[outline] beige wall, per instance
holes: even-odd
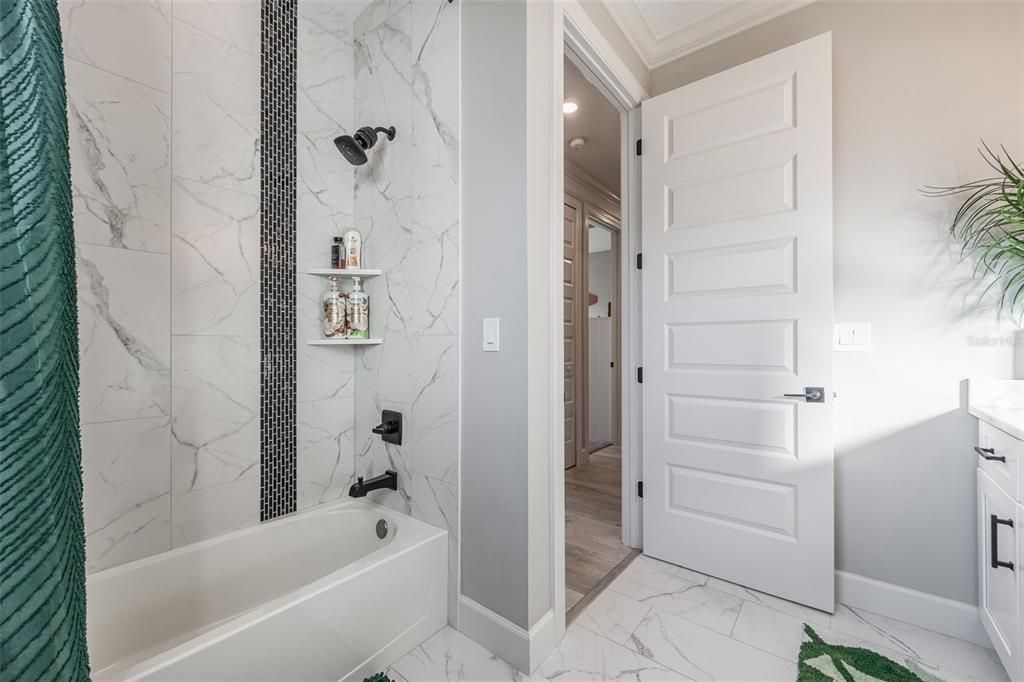
[[[957,183],[985,173],[975,150],[980,140],[1005,145],[1024,161],[1024,3],[954,2],[827,2],[823,0],[652,71],[650,84],[655,95],[829,30],[834,36],[835,321],[872,323],[873,353],[836,353],[837,561],[840,569],[961,601],[975,602],[974,420],[965,413],[961,380],[971,377],[1010,377],[1013,369],[1011,348],[973,346],[968,337],[1009,335],[1016,327],[977,307],[969,267],[958,263],[958,250],[945,235],[950,203],[921,196],[919,187]]]

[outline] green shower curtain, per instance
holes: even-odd
[[[87,680],[89,676],[85,629],[85,577],[78,407],[78,343],[70,180],[62,47],[56,0],[0,0],[0,680]]]

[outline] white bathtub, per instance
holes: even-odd
[[[446,624],[447,532],[369,502],[346,500],[91,575],[87,582],[88,641],[94,682],[118,680],[229,681],[311,681],[362,680],[389,665]],[[386,538],[379,540],[374,528],[381,518],[390,525]]]

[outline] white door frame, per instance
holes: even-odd
[[[556,5],[552,35],[553,45],[551,131],[553,166],[551,195],[550,268],[551,347],[553,351],[550,391],[551,540],[551,579],[556,642],[564,635],[565,627],[565,503],[563,448],[563,378],[560,370],[563,362],[562,249],[562,216],[564,193],[563,114],[562,110],[564,57],[568,56],[621,113],[621,174],[624,189],[621,193],[620,274],[620,299],[622,307],[621,369],[622,375],[622,473],[623,491],[635,491],[640,475],[639,439],[641,432],[640,393],[634,374],[639,364],[640,343],[640,278],[634,260],[640,248],[640,163],[633,150],[633,141],[639,138],[640,118],[639,105],[649,96],[642,84],[635,78],[577,0],[563,0]],[[623,494],[623,544],[638,548],[642,537],[641,509],[635,494]]]

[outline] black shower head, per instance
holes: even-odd
[[[372,147],[376,143],[378,133],[385,133],[390,141],[395,138],[395,128],[373,127],[366,126],[358,129],[354,135],[343,135],[335,138],[334,143],[343,156],[353,165],[364,165],[367,161],[366,150]]]

